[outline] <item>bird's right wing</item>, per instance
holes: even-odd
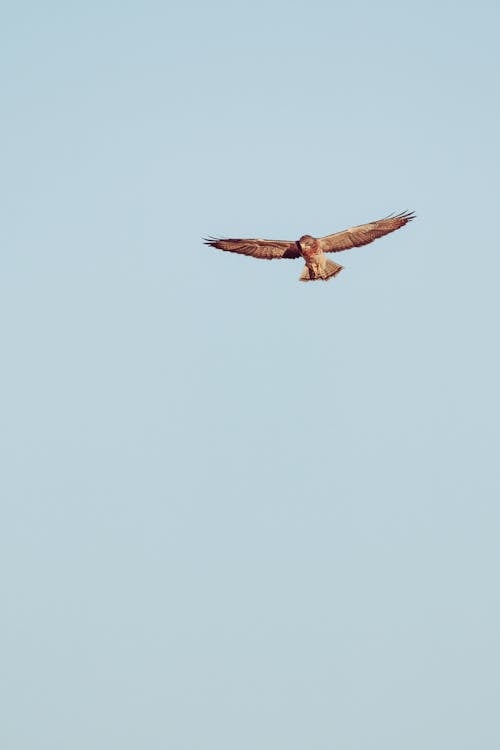
[[[205,244],[226,251],[243,254],[257,258],[264,259],[297,258],[301,256],[301,254],[297,243],[293,241],[286,241],[259,239],[255,238],[250,239],[216,238],[211,237],[204,240]]]

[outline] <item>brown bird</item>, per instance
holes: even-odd
[[[206,244],[219,249],[265,259],[297,258],[303,257],[306,264],[300,277],[300,281],[326,280],[340,273],[342,266],[327,259],[324,253],[331,252],[338,252],[368,244],[381,237],[402,227],[415,217],[414,212],[404,212],[369,223],[358,226],[320,238],[316,238],[310,235],[304,235],[297,241],[272,240],[260,239],[208,238],[204,240]]]

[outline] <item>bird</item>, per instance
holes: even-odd
[[[326,258],[325,253],[338,252],[365,245],[402,227],[415,218],[415,212],[405,211],[398,214],[392,214],[381,219],[354,227],[319,238],[306,234],[295,241],[279,240],[210,237],[204,238],[204,243],[220,250],[242,254],[262,259],[294,259],[302,257],[306,263],[299,279],[304,282],[329,279],[337,276],[344,267]]]

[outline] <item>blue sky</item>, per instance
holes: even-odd
[[[269,2],[172,4],[147,2],[9,3],[2,12],[0,55],[3,70],[0,288],[2,416],[1,539],[2,746],[7,750],[159,747],[175,750],[300,750],[498,749],[499,743],[499,426],[498,282],[500,267],[495,228],[499,197],[498,4]],[[328,284],[299,284],[300,261],[267,262],[218,252],[200,243],[205,235],[296,238],[305,232],[320,236],[406,208],[417,211],[417,221],[376,243],[336,257],[346,269]]]

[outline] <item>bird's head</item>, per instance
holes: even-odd
[[[309,249],[313,247],[315,243],[315,240],[312,236],[308,235],[304,235],[299,239],[299,243],[302,249]]]

